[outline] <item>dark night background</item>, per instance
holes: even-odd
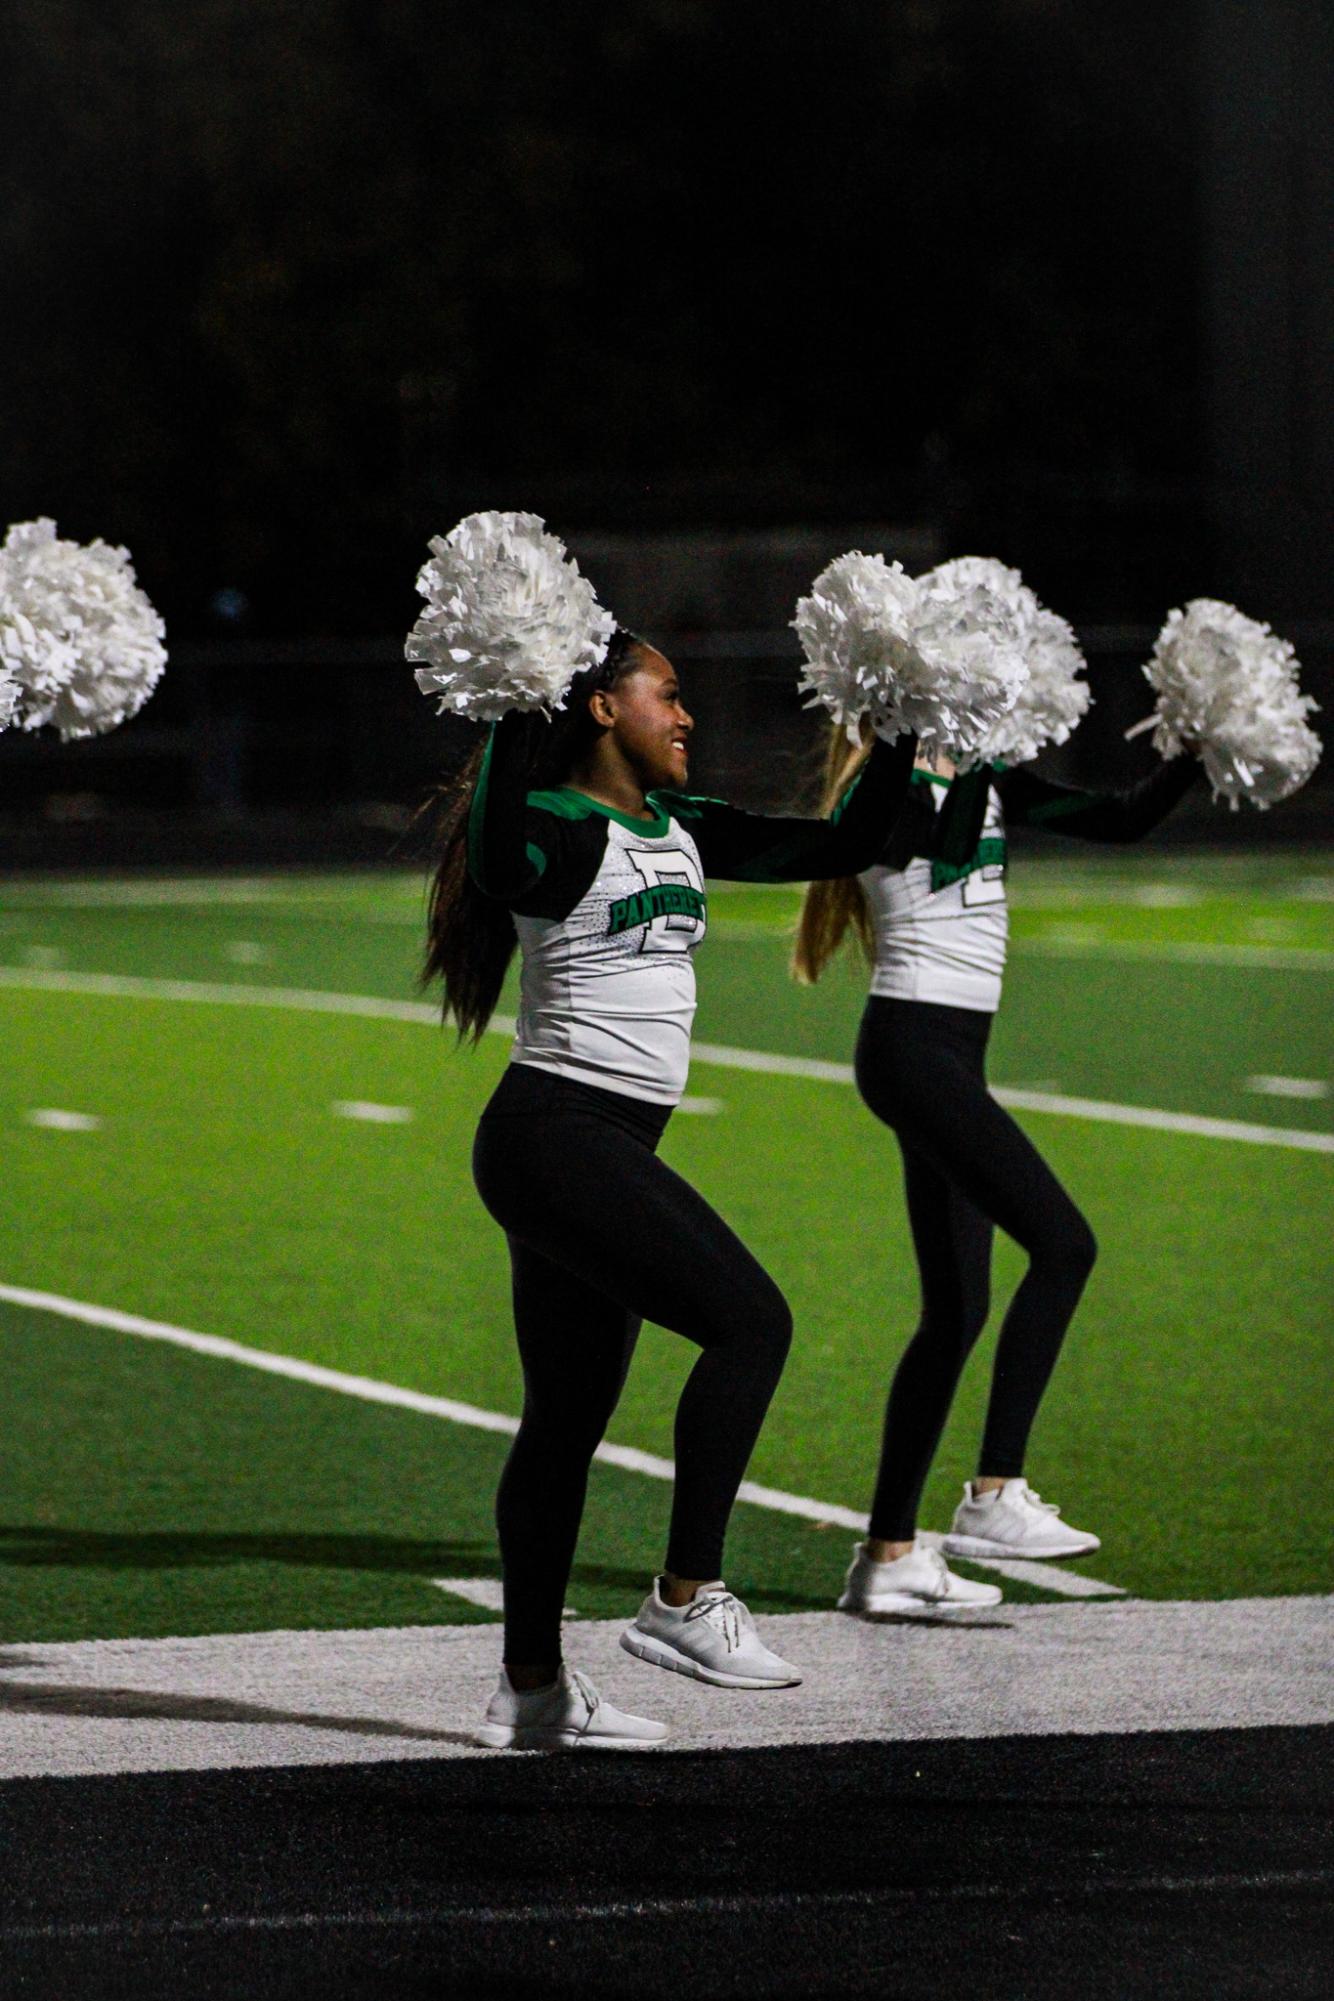
[[[1192,595],[1226,596],[1295,639],[1310,688],[1330,703],[1334,621],[1327,558],[1334,417],[1334,149],[1329,82],[1334,23],[1313,0],[925,0],[787,5],[648,0],[480,8],[391,0],[12,0],[0,29],[6,91],[3,519],[54,514],[63,533],[125,542],[168,625],[174,664],[140,720],[97,745],[0,739],[0,837],[16,859],[92,852],[149,860],[164,814],[217,854],[217,827],[264,815],[276,859],[304,808],[352,854],[381,853],[394,816],[427,782],[447,736],[398,664],[428,537],[476,506],[532,507],[565,537],[611,607],[679,654],[706,727],[702,778],[745,786],[761,740],[794,741],[792,601],[831,554],[861,541],[917,564],[971,549],[1008,560],[1085,634],[1099,701],[1076,756],[1131,767],[1119,730],[1149,706],[1137,668],[1166,609]],[[1318,784],[1279,830],[1317,833]]]

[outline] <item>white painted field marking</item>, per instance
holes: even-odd
[[[0,966],[0,987],[132,999],[258,1007],[408,1022],[439,1027],[440,1010],[432,1004],[309,989],[257,986],[239,982],[213,982],[95,973],[33,970]]]
[[[489,1612],[503,1616],[503,1582],[496,1578],[440,1578],[430,1580],[435,1587]],[[576,1620],[580,1618],[578,1611],[569,1604],[562,1608],[562,1620]]]
[[[1270,1127],[1229,1120],[1000,1087],[993,1092],[998,1101],[1013,1109],[1043,1112],[1095,1122],[1104,1122],[1258,1145],[1280,1146],[1303,1151],[1334,1154],[1334,1134]]]
[[[1334,951],[1316,947],[1286,947],[1249,943],[1125,940],[1107,937],[1102,927],[1088,923],[1055,924],[1035,934],[1011,932],[1009,946],[1012,956],[1093,958],[1132,962],[1203,964],[1217,967],[1325,974],[1334,972]],[[731,922],[710,927],[729,941],[770,944],[775,937],[791,936],[792,925],[785,922],[768,924]],[[1284,927],[1276,936],[1289,936],[1292,928],[1281,920],[1273,920]]]
[[[1289,972],[1334,973],[1334,950],[1299,947],[1286,948],[1209,942],[1105,940],[1074,927],[1055,927],[1037,936],[1011,936],[1011,949],[1022,954],[1057,957],[1086,955],[1131,961],[1174,962]]]
[[[225,882],[191,879],[133,882],[34,883],[12,886],[5,893],[17,908],[54,907],[76,909],[172,906],[198,904],[249,904],[290,900],[295,893],[267,880],[242,878]]]
[[[1204,900],[1202,892],[1197,888],[1173,882],[1154,882],[1138,886],[1131,893],[1129,901],[1135,905],[1148,908],[1175,908],[1196,905]]]
[[[499,1614],[503,1613],[503,1584],[499,1578],[437,1578],[430,1581],[435,1587],[487,1611]]]
[[[258,1007],[414,1023],[439,1028],[441,1015],[432,1004],[325,991],[89,973],[47,972],[0,966],[0,988],[85,994],[107,997]],[[997,1087],[994,1094],[1006,1106],[1078,1119],[1100,1121],[1203,1137],[1334,1154],[1334,1134],[1270,1127],[1163,1110]],[[693,1060],[705,1065],[846,1084],[855,1081],[851,1065],[706,1043],[693,1045]],[[513,1016],[493,1016],[489,1030],[512,1037],[516,1026]]]
[[[91,1132],[101,1129],[102,1121],[96,1116],[75,1111],[52,1108],[35,1108],[24,1113],[24,1119],[27,1124],[43,1129],[66,1132]]]
[[[518,1419],[452,1399],[430,1395],[174,1325],[32,1289],[0,1283],[0,1301],[181,1348],[357,1398],[511,1436],[518,1432]],[[865,1535],[867,1514],[744,1480],[737,1498],[754,1505],[820,1523],[844,1526]],[[674,1481],[674,1462],[654,1454],[604,1441],[596,1449],[594,1459],[659,1480]],[[1096,1583],[1067,1571],[1043,1567],[1043,1587],[1063,1596],[1124,1595],[1118,1586]],[[967,1559],[987,1569],[1005,1567],[994,1559]]]
[[[330,1109],[335,1115],[349,1120],[388,1125],[406,1124],[415,1120],[415,1111],[410,1107],[375,1103],[371,1101],[334,1101]]]
[[[724,1109],[724,1101],[715,1097],[693,1096],[685,1096],[677,1104],[676,1111],[686,1115],[715,1116],[721,1114]]]
[[[1049,1565],[1040,1561],[1017,1559],[986,1559],[983,1566],[1011,1579],[1048,1590],[1057,1589],[1051,1580],[1052,1574]],[[1128,1595],[1117,1587],[1113,1587],[1071,1571],[1061,1571],[1061,1595],[1073,1598],[1104,1598]],[[930,1544],[941,1544],[944,1538],[928,1531],[919,1535],[919,1539]],[[969,1558],[963,1561],[976,1564],[981,1559]]]
[[[1076,949],[1100,946],[1104,940],[1103,926],[1085,921],[1073,921],[1050,925],[1043,934],[1043,940],[1051,947],[1063,949]],[[1013,941],[1016,946],[1022,943],[1018,938]]]
[[[1324,1080],[1260,1074],[1247,1077],[1244,1087],[1248,1092],[1290,1099],[1313,1100],[1326,1098],[1330,1089]]]

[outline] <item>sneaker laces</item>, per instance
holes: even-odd
[[[567,1675],[569,1684],[578,1694],[586,1705],[587,1715],[590,1720],[599,1704],[600,1698],[596,1689],[586,1675],[579,1670],[569,1669]]]
[[[1040,1512],[1051,1515],[1059,1515],[1061,1510],[1059,1505],[1045,1502],[1038,1493],[1025,1483],[1024,1497],[1027,1502]]]
[[[699,1619],[706,1621],[722,1635],[729,1652],[734,1651],[740,1646],[744,1632],[752,1623],[748,1609],[729,1591],[717,1589],[699,1593],[685,1611],[686,1623]]]
[[[928,1545],[923,1551],[939,1589],[939,1596],[948,1598],[952,1576],[944,1559],[939,1550]]]

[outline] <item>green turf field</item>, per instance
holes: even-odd
[[[472,1125],[506,1057],[503,1037],[464,1053],[419,1021],[150,996],[135,980],[410,999],[421,895],[410,877],[294,877],[210,882],[17,884],[0,893],[0,1279],[503,1412],[518,1410],[503,1246],[473,1193],[467,1167]],[[464,1620],[489,1616],[431,1581],[496,1575],[488,1510],[505,1438],[1,1304],[7,1390],[0,1640]],[[1104,1252],[1039,1424],[1030,1475],[1105,1539],[1086,1571],[1141,1595],[1212,1596],[1327,1590],[1331,1155],[1325,1151],[1038,1112],[1020,1114],[1092,1220]],[[1332,855],[1084,856],[1018,864],[1011,973],[993,1047],[992,1078],[1013,1088],[1306,1134],[1331,1133]],[[893,1145],[845,1083],[699,1063],[689,1089],[716,1107],[674,1119],[664,1150],[749,1240],[794,1302],[798,1339],[751,1476],[830,1504],[865,1505],[886,1376],[914,1320],[915,1292]],[[700,1042],[847,1063],[862,985],[852,968],[805,994],[784,978],[791,893],[718,889],[700,967]],[[598,1466],[571,1604],[588,1617],[629,1610],[661,1543],[668,1489],[639,1474]],[[847,1532],[749,1506],[738,1511],[729,1582],[771,1610],[828,1603],[846,1559]],[[664,1455],[686,1344],[647,1329],[612,1438]],[[987,1342],[968,1375],[924,1508],[924,1525],[944,1527],[981,1424]],[[348,1102],[400,1109],[392,1124],[336,1115]],[[1003,1299],[1021,1267],[1002,1246],[996,1294]],[[88,991],[85,974],[125,981],[124,990]],[[32,1123],[52,1111],[96,1124]]]

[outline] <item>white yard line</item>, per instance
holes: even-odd
[[[1310,1100],[1322,1099],[1329,1095],[1329,1086],[1324,1079],[1299,1078],[1281,1075],[1261,1074],[1248,1076],[1243,1086],[1248,1092],[1279,1097],[1287,1099]]]
[[[1113,1601],[1096,1604],[1004,1605],[947,1622],[878,1623],[829,1611],[760,1617],[763,1637],[804,1672],[803,1683],[768,1701],[722,1691],[630,1661],[618,1644],[626,1620],[582,1620],[569,1636],[572,1657],[616,1703],[647,1711],[669,1725],[668,1750],[742,1749],[798,1745],[1320,1725],[1334,1720],[1334,1679],[1328,1671],[1334,1599],[1311,1596],[1214,1602]],[[493,1623],[365,1630],[281,1631],[184,1638],[7,1646],[0,1658],[0,1777],[283,1767],[502,1755],[473,1748],[470,1739],[495,1684],[499,1649]]]
[[[1010,1108],[1097,1122],[1105,1122],[1249,1144],[1275,1146],[1334,1155],[1334,1134],[1264,1126],[1243,1122],[1001,1087],[995,1087],[994,1097]]]
[[[100,1129],[102,1122],[97,1116],[75,1111],[53,1108],[35,1108],[24,1113],[24,1122],[37,1128],[67,1132],[92,1132]]]
[[[408,1022],[440,1027],[440,1009],[432,1004],[317,990],[233,982],[215,982],[0,966],[0,987],[132,999],[258,1007]]]
[[[439,1028],[440,1012],[433,1004],[319,990],[36,969],[0,966],[0,987],[116,998],[282,1009],[412,1023]],[[993,1095],[1011,1108],[1083,1120],[1099,1121],[1201,1137],[1334,1154],[1334,1133],[1312,1132],[997,1086]],[[850,1064],[698,1042],[692,1048],[696,1063],[763,1074],[788,1076],[847,1085],[854,1081]],[[513,1017],[494,1016],[489,1027],[494,1033],[514,1034]]]
[[[334,1101],[330,1108],[334,1115],[353,1121],[389,1125],[399,1125],[414,1122],[416,1115],[411,1107],[359,1101]]]
[[[327,1390],[496,1433],[511,1435],[518,1431],[518,1419],[462,1402],[335,1370],[291,1356],[251,1347],[228,1339],[34,1289],[0,1283],[0,1300],[28,1310],[51,1313],[84,1324],[167,1344]],[[866,1533],[866,1513],[744,1481],[738,1499],[765,1509]],[[1025,1579],[1061,1596],[1122,1596],[1121,1588],[1048,1566],[977,1559],[981,1566]],[[599,1461],[658,1480],[673,1481],[676,1472],[672,1461],[636,1448],[604,1442],[595,1451]]]
[[[1010,939],[1011,949],[1020,954],[1057,957],[1089,956],[1130,961],[1174,962],[1289,972],[1334,973],[1334,950],[1312,947],[1281,947],[1214,942],[1109,940],[1091,934],[1081,937],[1070,931],[1054,937],[1016,935]]]

